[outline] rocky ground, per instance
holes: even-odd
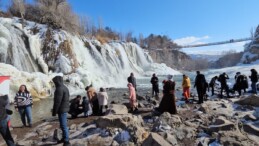
[[[85,118],[81,117],[77,119],[69,119],[70,141],[73,146],[113,146],[122,145],[165,146],[169,145],[182,146],[218,146],[222,145],[227,146],[259,146],[259,96],[251,95],[247,95],[240,98],[220,99],[215,96],[211,97],[204,103],[200,105],[194,103],[186,104],[180,100],[177,101],[178,109],[178,115],[172,115],[168,113],[164,113],[159,116],[153,116],[152,109],[160,103],[154,99],[148,100],[146,96],[138,96],[139,106],[139,111],[134,113],[129,113],[127,107],[127,97],[125,90],[121,90],[117,95],[122,97],[120,101],[117,97],[110,101],[113,103],[109,105],[109,109],[106,116],[98,117],[91,117]],[[56,144],[57,140],[61,139],[61,132],[58,128],[58,122],[56,118],[48,118],[43,121],[34,124],[32,128],[13,128],[11,132],[18,145],[30,146],[35,145],[41,145],[46,146],[51,145],[55,145],[59,146],[61,144]],[[4,146],[3,140],[0,138],[0,146]],[[142,91],[143,95],[148,91]]]

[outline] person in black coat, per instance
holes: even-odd
[[[165,112],[169,112],[171,114],[177,114],[176,102],[175,91],[175,85],[176,85],[175,81],[171,80],[173,79],[173,77],[172,75],[168,75],[168,79],[167,81],[163,81],[164,86],[163,87],[163,96],[158,108],[157,108],[154,110],[160,114],[164,113]]]
[[[221,94],[220,95],[222,99],[223,95],[223,90],[225,90],[227,94],[228,99],[230,97],[229,94],[229,88],[227,84],[227,79],[229,79],[228,75],[224,72],[224,73],[219,76],[218,80],[221,84]]]
[[[246,76],[241,74],[240,72],[236,78],[236,82],[234,86],[235,90],[238,91],[240,97],[241,95],[241,90],[244,90],[244,93],[246,93],[246,88],[248,88],[248,84],[247,77]]]
[[[69,133],[67,125],[67,113],[69,110],[69,97],[70,97],[68,88],[63,84],[63,79],[61,76],[57,76],[52,79],[56,87],[56,89],[54,93],[54,101],[52,113],[52,116],[56,116],[57,113],[58,115],[59,120],[61,131],[62,129],[63,136],[62,140],[58,141],[58,143],[64,143],[64,146],[70,146],[69,139]]]
[[[79,95],[77,95],[77,97],[71,100],[70,103],[70,108],[68,113],[71,114],[72,118],[77,118],[77,116],[83,112],[82,105],[80,104],[81,96]]]
[[[128,83],[131,83],[135,89],[135,91],[137,91],[136,86],[137,86],[136,83],[136,78],[135,78],[133,73],[131,73],[129,77],[127,79]]]
[[[204,75],[200,73],[200,71],[195,72],[197,73],[197,75],[195,79],[194,89],[195,87],[197,90],[199,100],[198,103],[199,104],[203,103],[204,95],[205,95],[204,93],[206,90],[206,80]]]
[[[252,93],[257,94],[257,89],[256,84],[258,81],[258,74],[256,70],[255,69],[251,69],[251,76],[248,77],[250,78],[252,83],[251,84],[252,89]]]
[[[2,96],[0,96],[0,132],[3,138],[6,142],[7,146],[15,146],[14,141],[11,135],[7,122],[7,115],[10,114],[8,115],[12,114],[12,111],[11,111],[7,109],[6,110],[6,106],[8,103],[8,96],[6,95]]]
[[[151,81],[152,87],[152,98],[154,96],[158,97],[159,91],[159,81],[157,76],[155,75],[157,74],[153,74],[153,78],[152,76],[150,83]]]
[[[215,95],[214,94],[214,87],[215,89],[216,82],[218,78],[218,76],[216,76],[212,78],[209,84],[209,86],[211,89],[212,95],[211,96]]]

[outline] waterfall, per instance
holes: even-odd
[[[32,73],[39,72],[43,73],[47,76],[51,75],[52,71],[57,72],[62,72],[66,81],[73,86],[78,86],[83,89],[87,85],[92,84],[97,87],[126,87],[128,75],[132,72],[138,77],[150,75],[156,73],[160,75],[171,74],[180,74],[179,72],[172,69],[163,64],[154,63],[148,53],[146,52],[135,43],[117,42],[110,42],[103,44],[96,40],[80,36],[73,35],[63,30],[48,30],[47,26],[28,21],[27,20],[23,27],[18,18],[0,18],[0,59],[1,63],[9,64],[21,71]],[[51,87],[50,83],[44,80],[44,84],[48,84],[46,86]],[[32,80],[36,80],[37,76],[36,77]]]

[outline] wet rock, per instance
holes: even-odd
[[[150,133],[150,134],[147,139],[143,142],[142,146],[171,146],[171,144],[164,139],[164,138],[159,135],[155,133]]]
[[[117,115],[121,115],[128,114],[128,110],[126,106],[125,105],[115,104],[111,104],[109,110],[107,110],[107,113]]]

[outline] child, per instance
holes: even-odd
[[[87,98],[84,96],[83,98],[82,107],[83,105],[84,116],[87,117],[91,115],[92,113],[92,108]]]

